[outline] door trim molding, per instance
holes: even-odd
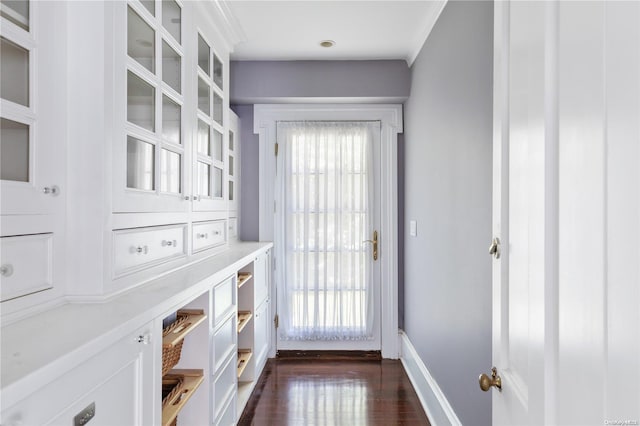
[[[401,354],[400,359],[407,374],[432,425],[436,426],[441,425],[461,425],[461,423],[446,397],[420,357],[405,332],[399,331],[399,339],[401,343]]]
[[[398,325],[398,292],[397,177],[397,134],[403,132],[402,105],[382,104],[263,104],[254,106],[254,133],[259,135],[259,241],[274,241],[274,220],[273,211],[275,200],[275,184],[276,174],[274,156],[277,121],[314,120],[347,120],[358,121],[375,120],[381,122],[381,167],[380,180],[382,201],[380,214],[381,268],[381,352],[383,358],[395,359],[399,358]],[[272,295],[276,295],[275,280],[273,280]],[[275,348],[275,332],[273,336],[272,347]]]

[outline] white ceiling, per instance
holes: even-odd
[[[225,3],[240,27],[240,32],[245,40],[236,45],[230,57],[234,60],[327,60],[404,59],[411,64],[444,6],[445,0],[355,0],[351,1],[305,0],[276,1],[270,0],[227,0]],[[337,42],[333,48],[320,47],[319,42],[327,39]]]

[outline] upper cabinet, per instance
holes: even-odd
[[[188,170],[186,166],[191,134],[185,118],[186,103],[185,62],[186,44],[183,5],[173,0],[166,1],[120,2],[116,4],[114,27],[127,30],[115,32],[114,69],[116,83],[114,137],[114,189],[113,212],[126,212],[187,211],[191,190]]]
[[[37,303],[59,296],[64,292],[61,287],[64,258],[64,219],[66,199],[66,117],[64,107],[66,103],[66,60],[65,39],[66,11],[50,2],[0,0],[0,300],[3,312],[8,305],[28,294]],[[20,309],[24,306],[18,303],[15,309]]]
[[[235,33],[218,3],[175,0],[132,0],[76,2],[17,1],[0,0],[1,85],[0,89],[2,256],[0,267],[3,317],[61,296],[98,298],[119,292],[223,250],[229,238],[229,206],[235,206],[238,185],[232,182],[237,169],[236,131],[230,129],[229,90],[229,56]],[[37,245],[38,266],[24,271],[23,255]]]

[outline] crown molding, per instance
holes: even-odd
[[[412,51],[407,59],[408,66],[412,66],[412,65],[422,49],[422,48],[441,14],[448,1],[449,0],[433,0],[431,11],[427,16],[425,20],[424,29],[420,36],[417,40]]]

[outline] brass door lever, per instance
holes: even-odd
[[[373,240],[364,240],[363,243],[372,243],[373,245],[373,259],[375,262],[378,258],[378,232],[374,230],[373,236]]]

